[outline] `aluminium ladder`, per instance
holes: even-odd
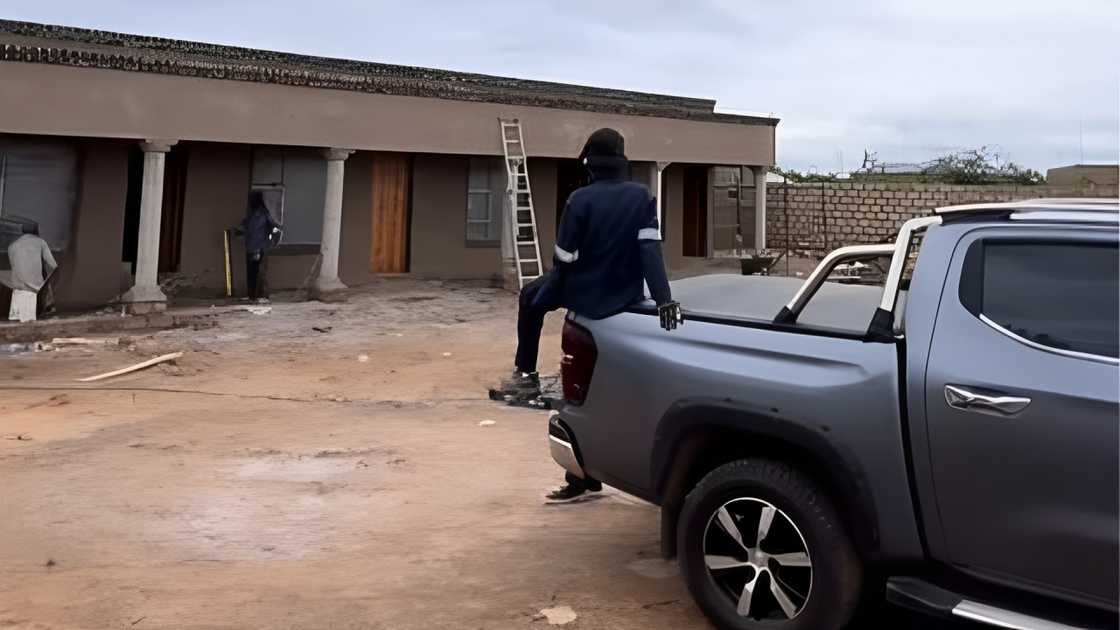
[[[510,211],[509,216],[512,239],[513,261],[517,272],[518,288],[540,277],[544,272],[542,262],[534,207],[528,173],[527,160],[521,125],[518,119],[499,119],[507,176],[507,193]]]

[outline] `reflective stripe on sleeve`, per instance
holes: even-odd
[[[568,252],[557,245],[554,248],[555,256],[562,262],[567,263],[571,263],[578,260],[579,254],[578,250],[575,252]]]
[[[637,240],[661,240],[660,232],[658,228],[644,228],[639,230]]]

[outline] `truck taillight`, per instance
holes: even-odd
[[[564,397],[567,402],[574,405],[580,405],[586,400],[597,358],[597,348],[590,332],[577,324],[567,321],[564,326],[562,337],[562,346],[561,373]]]

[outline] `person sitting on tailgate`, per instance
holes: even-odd
[[[501,384],[503,393],[524,399],[541,395],[537,365],[540,337],[546,313],[562,307],[587,318],[602,319],[623,311],[630,305],[646,299],[643,284],[647,284],[658,307],[662,328],[673,331],[683,320],[680,305],[673,300],[663,260],[656,204],[646,186],[628,181],[629,167],[623,135],[607,127],[591,134],[579,157],[590,176],[590,183],[572,193],[562,214],[551,271],[523,287],[519,295],[518,343],[513,374]],[[567,486],[553,494],[553,498],[573,498],[587,489],[598,490],[601,484],[593,480],[584,481],[569,475]]]

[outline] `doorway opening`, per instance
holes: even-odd
[[[682,194],[683,200],[683,221],[681,237],[683,257],[708,257],[709,176],[710,168],[705,165],[684,165],[683,170]]]
[[[586,170],[577,159],[557,159],[556,212],[556,229],[559,230],[560,220],[567,201],[572,192],[588,183],[588,176]]]
[[[188,155],[188,147],[178,143],[165,156],[164,184],[161,206],[159,261],[158,269],[160,273],[177,272],[180,266],[183,217],[184,212]],[[129,153],[127,172],[127,183],[122,246],[122,262],[130,264],[131,273],[135,273],[138,243],[144,168],[144,153],[137,145]]]

